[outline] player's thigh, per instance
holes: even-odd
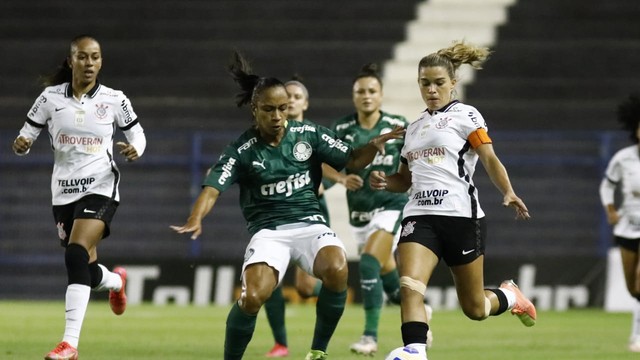
[[[485,302],[484,285],[484,277],[483,272],[484,256],[479,256],[472,262],[462,265],[451,266],[450,270],[452,274],[456,288],[457,295],[461,306],[464,309],[470,309],[480,306],[484,306]]]

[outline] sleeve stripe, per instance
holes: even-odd
[[[131,123],[124,127],[119,128],[123,131],[129,130],[130,129],[138,123],[138,121],[137,119],[131,122]]]
[[[483,144],[491,144],[492,142],[491,138],[488,135],[485,129],[481,128],[480,128],[470,134],[467,138],[473,148],[477,148],[479,146]]]
[[[25,122],[34,127],[42,129],[46,126],[43,124],[36,123],[36,122],[28,118],[25,120],[27,121]]]

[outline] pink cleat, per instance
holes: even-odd
[[[272,349],[266,354],[265,355],[266,357],[271,358],[288,357],[289,353],[287,346],[277,343],[276,343]]]
[[[43,358],[46,360],[78,360],[78,350],[65,341],[64,341],[60,343],[51,351]]]
[[[122,280],[122,285],[119,291],[110,290],[109,295],[109,300],[110,306],[114,314],[119,315],[123,314],[125,312],[127,299],[125,292],[127,274],[125,269],[122,267],[117,267],[113,269],[113,272],[119,274]]]

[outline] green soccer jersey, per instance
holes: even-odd
[[[211,186],[223,192],[234,183],[238,183],[240,187],[240,204],[249,231],[252,235],[262,229],[274,229],[278,226],[298,222],[327,223],[321,212],[317,196],[317,192],[322,176],[321,164],[326,163],[337,169],[344,169],[353,147],[337,139],[330,129],[310,122],[304,123],[289,121],[286,128],[284,137],[279,145],[274,147],[266,143],[254,128],[248,130],[227,147],[204,181],[203,186]]]
[[[400,156],[403,145],[403,139],[389,140],[385,146],[385,155],[378,153],[371,164],[359,172],[346,172],[358,175],[365,181],[363,187],[356,191],[347,191],[347,199],[351,225],[360,227],[366,225],[374,214],[383,210],[402,210],[407,200],[407,194],[373,190],[369,184],[369,175],[373,170],[383,171],[388,175],[396,173],[400,165]],[[366,144],[376,136],[390,132],[396,126],[407,127],[408,123],[404,117],[381,112],[381,117],[375,126],[371,129],[362,128],[357,120],[357,113],[342,118],[334,123],[333,128],[338,138],[356,148]]]

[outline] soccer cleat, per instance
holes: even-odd
[[[351,344],[350,348],[351,352],[357,354],[373,356],[377,352],[378,348],[376,339],[372,336],[362,335],[359,341]]]
[[[122,267],[117,267],[113,269],[113,272],[119,274],[122,280],[122,285],[119,291],[110,290],[109,295],[109,300],[110,306],[114,314],[119,315],[125,313],[127,297],[126,299],[125,288],[127,275],[126,270]]]
[[[306,355],[305,360],[324,360],[328,359],[328,354],[323,351],[319,350],[310,350],[310,352]]]
[[[427,304],[424,305],[425,308],[427,320],[427,324],[430,324],[433,314],[433,310],[431,306]],[[432,347],[433,341],[433,334],[431,329],[429,328],[428,332],[427,333],[426,348],[429,349]]]
[[[517,286],[513,280],[507,280],[502,282],[499,288],[506,289],[512,291],[515,295],[516,301],[514,305],[511,310],[512,314],[517,316],[524,325],[528,327],[534,326],[536,322],[536,311],[535,307],[531,301],[524,296]]]
[[[273,346],[273,347],[265,356],[269,358],[273,358],[286,357],[290,354],[289,353],[287,346],[277,343]]]
[[[78,352],[76,348],[75,348],[65,341],[60,343],[51,351],[43,358],[46,360],[78,360]]]

